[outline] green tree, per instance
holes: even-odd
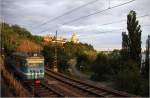
[[[130,60],[127,61],[123,63],[122,64],[122,68],[114,78],[115,80],[115,84],[118,89],[124,91],[128,92],[132,94],[143,96],[149,96],[149,88],[148,84],[149,84],[148,80],[144,79],[143,80],[139,71],[139,69],[137,65],[134,61]]]
[[[54,53],[55,49],[54,46],[49,45],[45,45],[43,50],[43,54],[45,59],[45,64],[52,65],[49,67],[52,67],[54,60],[55,51]]]
[[[137,62],[138,66],[138,68],[140,68],[141,62],[141,31],[142,33],[141,28],[141,26],[140,26],[138,21],[136,19],[136,12],[134,11],[130,11],[130,12],[127,17],[127,26],[128,34],[128,38],[129,46],[128,44],[129,49],[129,53],[130,59],[131,59],[136,62]]]
[[[128,38],[128,34],[127,36],[126,32],[122,32],[122,46],[121,55],[123,60],[127,60],[129,57],[129,47],[128,44],[129,46]]]
[[[59,71],[64,71],[68,69],[69,65],[67,64],[68,60],[68,56],[67,55],[64,51],[64,48],[60,47],[62,46],[57,46],[57,64]],[[54,63],[55,58],[54,60],[55,52],[55,45],[45,45],[43,50],[43,54],[45,58],[45,64],[47,64],[51,67],[53,67]]]
[[[96,59],[91,67],[93,72],[94,72],[94,75],[91,77],[97,80],[105,80],[109,77],[107,77],[110,71],[109,67],[110,69],[107,55],[104,54],[104,53],[100,53],[98,54]]]
[[[122,67],[123,63],[123,61],[121,57],[120,51],[118,50],[113,50],[112,52],[108,54],[108,62],[110,66],[109,71],[111,74],[110,73],[112,80],[113,78],[116,74],[118,74],[119,71],[123,69],[123,65]]]
[[[87,55],[84,53],[79,55],[78,54],[77,61],[77,65],[76,65],[78,69],[82,70],[86,68],[86,66],[90,65],[88,64],[89,62]]]
[[[68,71],[69,64],[68,63],[69,58],[65,52],[63,47],[58,47],[58,51],[57,49],[58,53],[57,52],[58,57],[57,55],[58,58],[57,58],[59,70],[62,71]]]
[[[116,81],[115,82],[118,89],[126,91],[130,93],[137,94],[139,94],[141,91],[141,83],[140,72],[138,70],[136,63],[135,63],[132,61],[127,61],[126,64],[125,62],[123,66],[125,67],[123,69],[119,71],[115,78]]]
[[[86,52],[92,52],[90,51],[95,52],[96,52],[93,47],[94,46],[89,45],[85,43],[86,44],[81,43],[75,44],[71,42],[68,42],[64,44],[64,50],[68,56],[70,58],[74,58]]]

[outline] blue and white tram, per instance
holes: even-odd
[[[14,53],[13,53],[12,57],[13,61],[12,59],[13,63],[13,67],[15,68],[16,72],[20,74],[21,75],[23,79],[31,80],[35,79],[33,80],[40,80],[44,78],[44,57],[36,53],[29,54],[25,53],[16,52]]]

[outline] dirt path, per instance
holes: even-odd
[[[71,70],[73,71],[71,71],[73,75],[74,75],[80,78],[81,79],[86,79],[86,80],[90,78],[91,77],[87,75],[82,73],[78,70],[77,69],[75,65],[76,65],[76,60],[74,59],[72,59],[72,63],[73,62],[71,66]]]
[[[70,71],[72,75],[78,77],[79,79],[84,81],[90,83],[103,87],[108,87],[106,88],[111,87],[112,87],[113,84],[110,82],[98,82],[90,80],[90,76],[83,73],[78,70],[75,65],[76,65],[76,60],[75,59],[71,59],[69,62],[71,66],[70,67]]]

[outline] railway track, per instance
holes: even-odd
[[[72,88],[74,88],[79,89],[77,90],[83,93],[83,95],[87,95],[84,97],[129,97],[129,95],[125,93],[123,93],[116,91],[109,90],[102,88],[97,87],[93,85],[89,84],[79,80],[75,79],[72,78],[64,75],[60,73],[52,71],[51,69],[46,68],[45,73],[47,75],[59,81],[60,83],[60,81],[67,85],[72,86]],[[32,95],[39,97],[62,97],[67,96],[62,93],[58,92],[60,90],[58,89],[53,89],[52,87],[48,87],[50,86],[45,82],[44,81],[40,84],[36,85],[33,86],[31,82],[27,81],[21,81],[26,88],[30,91],[31,91]],[[14,75],[16,75],[15,72]],[[66,88],[68,87],[66,86],[65,86]],[[81,96],[83,97],[82,94]],[[33,93],[34,91],[34,95]]]
[[[46,68],[46,70],[45,74],[56,79],[57,80],[62,82],[71,86],[73,86],[73,87],[78,89],[84,93],[88,94],[87,95],[87,96],[100,97],[127,97],[132,96],[126,93],[114,90],[112,90],[100,87],[97,87],[93,85],[79,80],[69,77],[57,72],[55,72],[50,69]]]
[[[48,85],[42,81],[42,83],[38,84],[31,85],[34,83],[27,81],[25,81],[23,82],[24,86],[25,86],[31,91],[33,96],[38,97],[63,97],[63,94],[61,94],[58,92],[56,92],[58,91],[53,89],[49,87],[48,86]]]
[[[23,80],[19,80],[25,88],[29,91],[31,92],[31,96],[40,97],[64,97],[64,95],[62,93],[58,92],[56,91],[58,90],[49,87],[47,83],[43,80],[44,81],[40,81],[42,82],[38,84],[35,84],[33,80]],[[19,79],[21,78],[21,76],[13,71],[12,70],[13,75],[16,77],[17,81],[19,77]]]

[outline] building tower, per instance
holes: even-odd
[[[72,37],[71,37],[70,41],[74,43],[79,43],[79,39],[77,38],[76,33],[73,33]]]

